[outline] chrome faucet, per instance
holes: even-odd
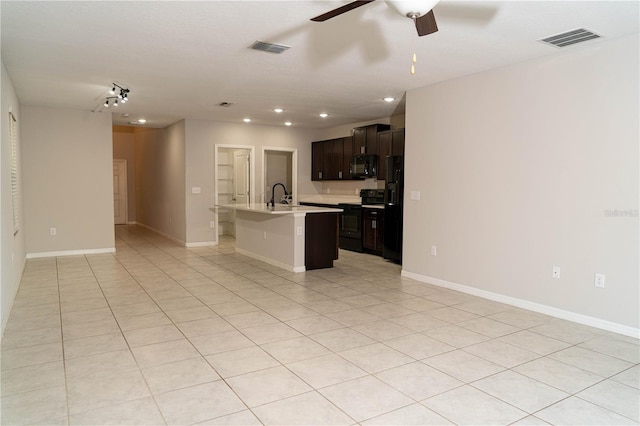
[[[268,207],[270,203],[273,208],[275,205],[274,196],[275,188],[278,186],[282,186],[282,187],[284,191],[284,197],[286,198],[289,194],[284,184],[280,183],[277,183],[273,185],[272,190],[272,196],[270,200],[267,204]],[[281,202],[284,204],[288,204],[286,200],[285,200]]]

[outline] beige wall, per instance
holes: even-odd
[[[262,147],[298,148],[298,193],[317,193],[320,187],[310,182],[311,152],[311,141],[316,140],[320,135],[319,131],[292,128],[264,126],[186,119],[186,177],[187,243],[202,243],[215,241],[215,230],[209,228],[209,222],[214,220],[214,214],[208,209],[214,205],[214,148],[216,144],[239,145],[248,147],[255,146],[255,174],[256,200],[264,202],[264,186],[262,180]],[[201,187],[201,194],[191,194],[191,187]]]
[[[185,235],[186,224],[185,215],[185,122],[181,121],[163,129],[137,129],[135,134],[136,182],[136,219],[138,223],[149,227],[184,244],[186,240]]]
[[[9,122],[9,112],[13,113],[17,121],[18,133],[17,159],[19,166],[22,162],[21,147],[21,133],[22,119],[19,102],[14,87],[3,63],[1,63],[1,91],[0,110],[2,114],[0,132],[1,151],[0,158],[1,162],[0,173],[1,199],[1,234],[0,255],[1,259],[0,270],[0,307],[1,329],[3,333],[19,285],[26,257],[25,244],[25,233],[24,208],[20,204],[19,213],[19,232],[14,235],[13,214],[13,204],[11,186],[11,152]],[[19,202],[23,201],[22,181],[23,175],[22,168],[18,166],[18,174]]]
[[[572,47],[550,57],[457,79],[407,93],[405,219],[403,271],[422,277],[533,303],[591,319],[637,331],[639,326],[639,230],[637,213],[639,204],[639,69],[638,40],[637,36]],[[594,273],[606,274],[606,288],[594,288]],[[561,279],[551,279],[553,265],[561,267]],[[607,215],[616,209],[634,215],[614,217]],[[420,191],[421,200],[409,200],[410,191]],[[438,246],[437,257],[429,256],[432,244]]]
[[[136,221],[136,190],[135,177],[136,173],[135,147],[135,132],[136,128],[123,126],[113,126],[113,159],[122,159],[127,160],[127,221],[130,223]]]
[[[112,132],[111,115],[77,110],[22,106],[22,131],[26,249],[30,256],[54,252],[98,250],[114,250],[113,176],[112,161]],[[57,227],[57,236],[51,236],[49,232],[50,227]]]

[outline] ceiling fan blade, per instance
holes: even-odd
[[[311,19],[311,21],[322,22],[357,8],[365,5],[375,0],[362,0],[358,1],[354,1],[345,5],[332,10],[321,15],[315,17]]]
[[[418,17],[415,21],[416,28],[419,36],[424,36],[438,31],[438,29],[433,11],[432,9],[428,13],[422,16]]]

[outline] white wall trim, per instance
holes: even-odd
[[[176,243],[182,246],[186,246],[186,242],[168,234],[158,230],[148,225],[138,222],[137,221],[136,225],[144,228],[161,236],[171,240]]]
[[[252,252],[247,251],[236,247],[235,249],[236,253],[237,253],[250,257],[281,268],[291,272],[299,273],[300,272],[305,272],[306,268],[303,266],[294,267],[274,260],[269,258],[258,255]]]
[[[640,338],[640,329],[612,322],[589,316],[580,314],[533,302],[483,290],[473,287],[423,275],[407,271],[403,269],[400,274],[405,277],[429,284],[451,289],[476,296],[514,306],[525,309],[589,326],[636,338]]]
[[[41,258],[53,257],[72,256],[83,255],[102,254],[115,253],[116,251],[115,247],[113,248],[87,249],[83,250],[79,250],[57,251],[47,252],[27,253],[26,259],[30,259]]]
[[[185,247],[189,248],[200,247],[205,247],[218,245],[219,244],[215,241],[207,241],[203,242],[189,242],[185,244]]]

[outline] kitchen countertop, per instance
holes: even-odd
[[[266,204],[260,203],[254,203],[250,204],[233,204],[217,205],[209,210],[215,211],[217,209],[234,209],[239,211],[243,211],[274,215],[272,214],[283,215],[291,214],[332,213],[338,213],[342,212],[342,209],[336,208],[330,208],[310,206],[306,206],[279,204],[267,207]]]

